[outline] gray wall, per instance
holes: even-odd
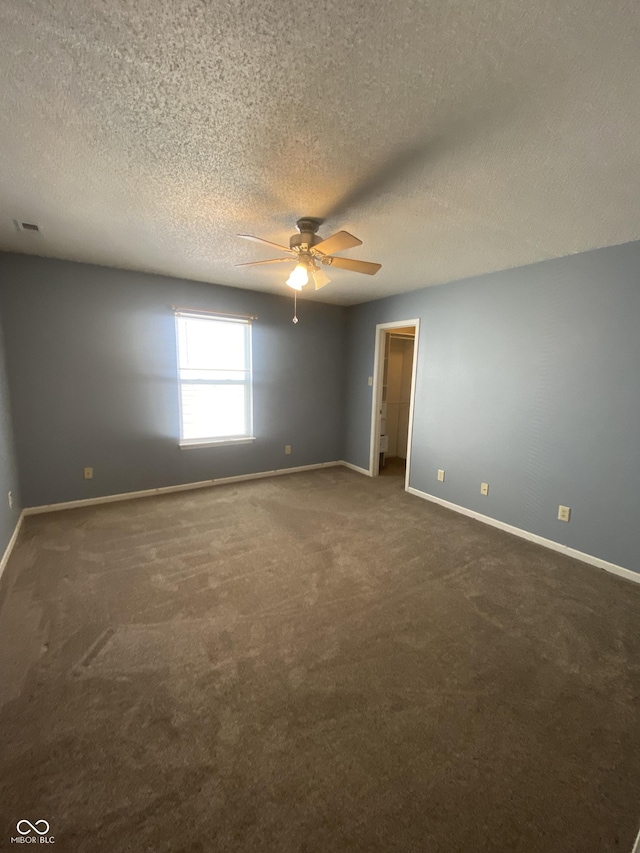
[[[292,325],[290,298],[34,257],[0,254],[0,314],[3,320],[23,505],[32,506],[345,458],[359,466],[368,467],[374,333],[376,323],[421,317],[411,486],[639,572],[640,566],[640,243],[634,243],[441,286],[345,309],[301,302],[299,325]],[[254,334],[256,444],[180,451],[172,304],[259,315]],[[7,514],[6,490],[16,490],[5,389],[0,380],[0,409],[3,425],[0,458],[0,536],[8,539],[18,513]],[[556,520],[559,503],[573,507],[570,525]],[[95,467],[95,480],[82,480],[84,465]],[[490,482],[489,497],[479,496],[480,481]],[[446,468],[446,482],[437,483],[436,468]],[[283,455],[286,442],[294,446],[291,457]]]
[[[299,325],[292,324],[293,299],[254,292],[56,260],[8,254],[0,256],[0,308],[5,318],[6,346],[23,504],[33,506],[341,459],[343,431],[343,383],[345,308],[299,301]],[[174,320],[170,305],[258,315],[253,334],[255,443],[248,445],[180,450]],[[94,480],[82,479],[83,466],[94,467]],[[284,455],[284,444],[292,444],[292,455]]]
[[[0,559],[1,559],[17,524],[21,509],[14,441],[5,362],[5,352],[1,321],[0,324]],[[8,491],[13,493],[13,509],[8,508]]]
[[[410,486],[633,570],[640,571],[640,243],[631,243],[432,288],[349,308],[348,389],[346,405],[345,460],[368,469],[371,401],[367,378],[373,371],[375,323],[421,317],[415,415]],[[573,508],[570,524],[556,520],[559,503]],[[481,480],[491,484],[487,498],[479,494]],[[446,482],[437,482],[436,469],[446,469]]]

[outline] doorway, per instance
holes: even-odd
[[[372,404],[372,416],[370,476],[395,476],[402,479],[406,488],[409,481],[413,404],[415,389],[416,359],[419,319],[382,324],[376,327],[376,342],[374,362],[374,389]]]

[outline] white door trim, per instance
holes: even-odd
[[[416,392],[417,361],[420,326],[420,318],[383,323],[376,325],[374,357],[370,445],[369,476],[374,477],[379,475],[379,453],[380,439],[378,425],[378,412],[381,404],[384,362],[384,346],[385,332],[389,329],[415,327],[415,333],[409,415],[405,490],[409,483],[410,465],[412,445],[415,391]]]

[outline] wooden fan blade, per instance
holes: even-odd
[[[313,246],[313,251],[318,251],[326,255],[332,255],[338,252],[361,245],[362,241],[345,231],[340,231]]]
[[[239,234],[236,236],[256,242],[264,244],[277,248],[282,251],[291,252],[290,248],[255,236],[244,234]]]
[[[332,257],[330,260],[330,265],[339,268],[351,271],[362,273],[369,275],[375,275],[381,267],[381,264],[345,258]]]
[[[238,267],[245,266],[251,266],[283,262],[291,262],[295,259],[291,257],[285,258],[278,258],[252,262],[237,264],[234,265]]]

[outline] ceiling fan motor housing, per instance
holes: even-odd
[[[290,238],[290,248],[293,250],[307,250],[323,240],[316,234],[321,224],[320,220],[309,218],[302,218],[297,221],[296,226],[299,232]]]

